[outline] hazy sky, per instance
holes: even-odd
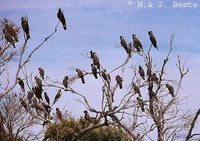
[[[28,16],[30,29],[31,39],[28,44],[28,48],[31,49],[35,47],[48,35],[53,32],[54,28],[58,21],[56,15],[58,8],[62,8],[66,17],[68,30],[64,31],[61,25],[59,25],[57,34],[47,42],[38,52],[34,54],[29,65],[31,71],[37,72],[37,68],[41,66],[45,69],[46,74],[59,80],[62,80],[63,76],[70,74],[75,74],[74,70],[68,69],[74,67],[78,67],[86,70],[90,70],[90,66],[91,61],[85,58],[81,55],[92,50],[96,51],[102,63],[107,70],[110,70],[120,64],[126,56],[126,55],[123,49],[118,47],[119,45],[119,36],[123,35],[127,41],[131,41],[131,36],[134,32],[141,41],[146,49],[150,46],[150,44],[147,32],[152,29],[158,41],[159,50],[154,53],[158,66],[161,60],[167,52],[169,48],[169,41],[171,32],[175,32],[174,48],[170,60],[171,62],[167,68],[169,77],[177,79],[176,60],[179,54],[183,60],[186,60],[186,65],[190,70],[188,74],[185,78],[182,87],[182,91],[181,95],[189,97],[186,101],[187,106],[186,109],[194,111],[200,107],[199,96],[199,87],[200,81],[199,77],[200,67],[200,49],[199,44],[200,34],[199,29],[200,21],[199,17],[200,13],[200,4],[199,0],[189,1],[194,3],[198,2],[198,8],[173,8],[172,3],[167,0],[162,1],[166,7],[158,8],[155,1],[137,0],[82,0],[39,0],[30,1],[24,0],[17,0],[13,1],[9,0],[0,0],[0,17],[2,18],[6,17],[20,26],[20,18],[26,15]],[[73,115],[81,115],[83,110],[69,104],[76,99],[69,99],[72,98],[68,95],[65,100],[64,98],[57,104],[63,106],[67,103],[71,107],[66,109],[74,110]],[[79,89],[84,91],[88,96],[88,92],[94,92],[99,87],[94,84],[94,87],[89,90],[87,86],[83,86]],[[137,4],[142,1],[145,6],[150,2],[155,6],[152,8],[139,8]],[[92,93],[89,97],[92,104],[95,104],[98,97],[92,96],[91,98]],[[86,79],[86,83],[93,84],[90,78]],[[132,61],[137,64],[140,62]],[[17,46],[22,45],[19,42]],[[21,40],[23,40],[23,36],[21,36]],[[51,97],[55,97],[53,93]]]

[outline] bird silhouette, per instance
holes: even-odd
[[[123,87],[122,84],[123,80],[121,76],[117,75],[115,78],[117,82],[117,84],[118,84],[120,89],[124,88]]]
[[[63,84],[66,89],[67,89],[68,85],[68,76],[65,76],[63,80]]]
[[[173,86],[172,86],[168,84],[166,84],[166,86],[168,89],[168,90],[172,97],[176,97],[174,95],[174,90]]]
[[[27,41],[29,38],[30,40],[30,34],[28,21],[26,17],[21,17],[21,25],[24,32],[26,36]]]
[[[59,89],[54,99],[53,105],[54,104],[58,101],[61,96],[61,89]]]
[[[59,19],[63,26],[64,30],[67,30],[67,27],[65,18],[63,13],[59,7],[57,14],[57,18]]]
[[[106,73],[106,72],[105,68],[101,73],[104,80],[108,82],[111,81],[110,75]]]
[[[49,105],[44,102],[42,102],[42,105],[45,109],[47,113],[50,113],[51,109],[52,109]]]
[[[91,49],[90,54],[90,58],[93,59],[93,51]]]
[[[32,103],[33,92],[29,91],[27,93],[27,98],[29,102],[29,104]]]
[[[132,49],[132,43],[130,42],[127,47],[126,51],[129,56],[130,57],[131,57]]]
[[[40,67],[38,68],[39,72],[39,73],[42,78],[43,80],[44,78],[44,74],[45,74],[43,69]]]
[[[143,50],[143,47],[141,43],[138,38],[137,38],[135,34],[133,34],[132,37],[134,45],[134,46],[137,50],[139,52],[141,50]]]
[[[96,69],[95,65],[91,64],[92,73],[96,79],[98,79],[97,72],[97,67]]]
[[[44,92],[44,97],[47,103],[50,105],[50,100],[48,95],[47,92]]]
[[[98,67],[96,68],[100,70],[100,64],[99,59],[96,53],[94,51],[93,54],[93,64]]]
[[[151,76],[151,81],[156,82],[157,85],[159,80],[158,78],[156,74],[157,73],[153,73]]]
[[[9,25],[11,24],[6,23],[5,25],[5,29],[15,40],[16,43],[18,41],[17,32],[14,28],[14,26]]]
[[[25,89],[23,80],[19,77],[17,78],[18,80],[18,84],[20,85],[22,92],[25,92]]]
[[[59,108],[56,108],[56,115],[61,122],[63,118],[62,115],[62,114]]]
[[[141,108],[142,111],[144,112],[145,111],[144,106],[145,105],[143,100],[139,97],[137,97],[137,99],[138,103]]]
[[[44,90],[40,89],[42,88],[37,85],[33,87],[32,86],[32,90],[35,95],[39,100],[42,99],[42,91]]]
[[[142,80],[145,80],[145,73],[142,67],[140,65],[139,68],[139,72],[140,76],[144,79]]]
[[[80,69],[76,69],[77,74],[78,76],[81,80],[84,85],[85,83],[84,76],[82,71]]]
[[[39,77],[35,76],[36,83],[40,88],[42,91],[42,81]]]
[[[7,30],[3,29],[4,37],[8,43],[9,41],[10,45],[11,43],[13,47],[16,48],[15,46],[15,42],[11,35]]]
[[[154,48],[158,49],[156,38],[154,36],[152,31],[149,31],[148,33],[150,40],[154,47]]]
[[[142,97],[140,91],[140,90],[136,84],[134,83],[133,82],[133,86],[135,93],[139,94],[140,97]]]
[[[126,51],[128,47],[127,46],[126,40],[125,40],[124,36],[120,36],[120,43],[122,47],[123,47]]]
[[[26,111],[28,111],[27,105],[25,101],[21,98],[19,98],[19,102],[20,101],[22,106],[23,106]]]

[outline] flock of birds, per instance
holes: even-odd
[[[35,81],[36,85],[34,86],[33,86],[32,90],[27,92],[27,99],[29,104],[31,104],[31,108],[35,108],[37,112],[41,112],[45,113],[45,118],[50,117],[51,107],[58,101],[61,96],[61,89],[58,90],[53,102],[51,106],[50,104],[50,100],[48,96],[47,92],[44,92],[44,96],[45,102],[42,97],[43,89],[42,79],[43,80],[44,80],[45,71],[41,68],[42,67],[38,68],[39,74],[39,76],[35,76]],[[111,83],[111,78],[109,73],[107,73],[105,69],[101,69],[101,67],[99,59],[96,53],[97,52],[90,51],[90,58],[91,58],[93,62],[91,65],[91,69],[93,76],[94,74],[95,79],[98,79],[98,73],[107,83]],[[127,44],[125,38],[122,36],[120,36],[120,43],[130,57],[133,50],[133,49],[139,52],[143,51],[143,47],[140,41],[136,36],[134,33],[132,36],[133,42],[133,46],[132,43]],[[14,48],[15,46],[15,42],[19,41],[18,40],[17,35],[17,31],[13,26],[8,24],[6,22],[3,31],[5,40],[10,43]],[[153,85],[154,81],[157,85],[159,83],[159,79],[156,75],[156,73],[152,73],[151,70],[147,70],[148,82],[149,80],[150,84],[148,90],[153,93]],[[21,25],[23,30],[25,34],[25,38],[26,40],[30,39],[29,26],[27,17],[22,17],[21,20]],[[133,84],[133,88],[135,92],[140,96],[136,98],[138,102],[143,112],[144,110],[144,102],[143,102],[139,87],[134,83]],[[65,18],[63,13],[61,9],[59,9],[57,13],[57,16],[60,22],[62,23],[64,30],[67,30],[67,27]],[[148,34],[151,42],[155,49],[158,49],[156,38],[154,36],[152,31],[149,31]],[[85,75],[82,70],[78,69],[76,69],[77,77],[80,79],[83,84],[85,84],[85,79],[84,77]],[[116,82],[120,89],[123,89],[123,78],[119,75],[118,74],[115,78]],[[25,86],[23,81],[19,76],[17,80],[17,81],[23,93],[24,92],[25,94]],[[145,80],[145,73],[142,67],[140,65],[138,71],[138,72],[142,79]],[[68,87],[69,80],[68,76],[65,76],[63,80],[63,85],[66,90]],[[173,86],[169,85],[171,84],[166,84],[166,86],[170,94],[174,97],[174,91]],[[56,108],[56,114],[59,120],[62,121],[63,117],[61,112],[59,108]],[[27,102],[21,98],[20,99],[21,104],[28,112],[28,109]],[[88,111],[84,111],[86,121],[87,120],[94,120],[92,119],[94,118],[89,116]]]
[[[9,43],[15,48],[15,43],[19,41],[17,36],[19,29],[18,29],[11,24],[6,20],[5,24],[4,25],[3,32],[5,40]],[[26,17],[21,17],[21,26],[25,34],[25,38],[26,40],[30,39],[30,31],[29,27],[28,18]],[[67,26],[65,18],[63,13],[61,9],[59,9],[57,13],[57,17],[62,24],[65,31],[66,29],[67,31]]]

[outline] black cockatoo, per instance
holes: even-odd
[[[65,76],[63,80],[63,84],[66,89],[68,86],[68,76]]]
[[[18,79],[18,83],[20,86],[22,90],[22,92],[25,92],[25,89],[23,80],[19,77],[16,79]]]
[[[96,69],[95,65],[91,64],[92,73],[96,79],[98,79],[97,72],[97,67]]]
[[[140,76],[144,79],[142,80],[145,80],[145,73],[142,67],[140,65],[139,68],[139,72]]]
[[[62,115],[62,114],[59,108],[56,108],[56,115],[61,122],[63,118]]]
[[[59,7],[58,11],[57,16],[61,23],[62,23],[64,30],[67,30],[67,27],[65,18],[63,13]]]
[[[174,97],[174,90],[173,86],[172,86],[168,84],[166,84],[166,86],[168,89],[168,90],[172,97]]]
[[[145,105],[143,100],[139,97],[137,97],[137,99],[138,103],[141,108],[142,111],[144,112],[145,111],[144,106]]]
[[[61,96],[61,89],[59,89],[54,99],[53,105],[54,104],[58,101]]]
[[[6,23],[5,25],[5,29],[15,40],[16,43],[18,41],[17,32],[14,28],[14,26],[9,25],[11,24]]]
[[[14,48],[15,48],[15,42],[13,38],[12,37],[12,36],[7,30],[3,29],[4,39],[5,37],[6,41],[10,43],[10,45],[11,43]]]
[[[117,75],[115,78],[117,82],[117,84],[118,84],[120,89],[124,88],[123,87],[122,84],[123,80],[121,76]]]
[[[44,69],[40,67],[38,68],[39,72],[39,73],[43,80],[44,78]]]
[[[30,34],[28,21],[26,17],[21,17],[21,25],[24,32],[26,36],[26,40],[30,39]]]
[[[158,49],[156,38],[154,36],[152,31],[149,31],[148,34],[151,42],[156,49]]]
[[[133,88],[136,94],[137,92],[141,98],[142,97],[140,92],[140,88],[139,90],[138,85],[137,87],[135,83],[133,83]]]
[[[83,72],[79,69],[76,69],[77,74],[80,79],[81,79],[83,84],[85,83]]]
[[[143,47],[141,43],[138,38],[137,38],[135,34],[133,34],[132,37],[134,45],[135,49],[136,47],[137,52],[140,52],[140,50],[143,50]]]
[[[48,95],[47,92],[44,92],[44,97],[47,103],[50,105],[50,100]]]

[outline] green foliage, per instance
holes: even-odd
[[[76,135],[81,131],[91,125],[89,124],[92,124],[82,118],[78,119],[80,120],[76,120],[73,118],[69,118],[64,120],[61,123],[57,124],[52,124],[48,125],[47,129],[45,133],[45,137],[48,137],[49,141],[53,141],[57,140],[62,141],[69,141]],[[118,127],[111,125],[107,126],[106,126],[98,128],[86,133],[79,141],[130,141],[130,139],[123,130],[118,128]]]

